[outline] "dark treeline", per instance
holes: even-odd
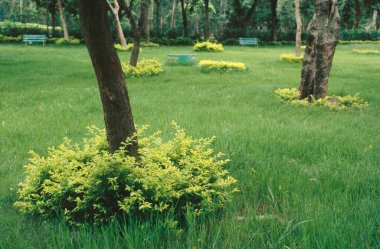
[[[264,41],[293,40],[296,32],[295,5],[295,0],[146,0],[147,6],[144,17],[144,30],[142,38],[161,37],[173,38],[180,37],[190,37],[196,39],[213,39],[224,40],[228,38],[235,38],[245,36],[255,36]],[[27,23],[37,23],[52,26],[49,36],[71,36],[82,38],[78,9],[78,4],[76,0],[0,0],[0,21],[7,21]],[[355,30],[366,33],[370,31],[378,30],[380,20],[377,16],[380,9],[380,4],[378,0],[338,0],[341,19],[342,32],[351,32]],[[131,6],[131,13],[135,16],[135,20],[139,20],[141,9],[141,0],[117,0],[121,7],[118,11],[121,28],[126,37],[131,37],[133,33],[127,11],[123,11],[123,6]],[[305,32],[312,18],[314,7],[313,1],[307,0],[300,0],[299,7],[302,24],[302,32]],[[113,27],[114,38],[119,41],[118,26],[113,12],[110,8],[109,17]],[[111,6],[115,6],[114,0],[108,0]],[[362,38],[368,40],[367,36]],[[380,39],[377,37],[369,39]]]

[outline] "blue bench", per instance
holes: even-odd
[[[239,44],[243,46],[254,46],[258,47],[258,39],[256,38],[239,38]]]
[[[167,54],[168,59],[169,59],[168,63],[171,64],[189,65],[193,64],[195,61],[195,55],[193,54]]]
[[[47,39],[45,35],[23,35],[23,41],[26,45],[29,44],[38,43],[42,43],[44,47]]]

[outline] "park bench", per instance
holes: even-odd
[[[256,38],[239,38],[239,44],[243,46],[250,46],[250,45],[258,47],[258,39]]]
[[[177,64],[184,65],[193,64],[195,59],[195,55],[193,54],[167,54],[169,64]]]
[[[43,45],[44,46],[47,39],[45,35],[23,35],[23,41],[27,46],[27,44],[38,43],[42,43]]]

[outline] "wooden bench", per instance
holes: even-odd
[[[195,61],[195,55],[193,54],[167,54],[169,64],[175,64],[186,65],[193,64]]]
[[[258,39],[256,38],[239,38],[239,44],[243,46],[250,46],[250,45],[258,47]]]
[[[23,35],[23,41],[25,44],[25,45],[29,44],[38,43],[42,43],[44,47],[47,39],[45,35]]]

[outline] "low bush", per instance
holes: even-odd
[[[221,44],[214,43],[209,41],[204,41],[206,42],[197,42],[193,47],[193,51],[200,52],[220,52],[224,51],[223,45]]]
[[[160,45],[158,43],[148,42],[141,42],[140,46],[143,47],[159,47]]]
[[[201,60],[198,65],[201,70],[206,72],[209,71],[224,71],[228,72],[237,71],[244,71],[248,69],[244,63],[236,62],[219,61],[207,60]]]
[[[380,40],[339,40],[339,42],[338,43],[342,45],[360,44],[380,44]]]
[[[307,106],[323,106],[328,108],[332,110],[345,110],[353,108],[354,109],[360,109],[368,106],[369,104],[364,100],[357,95],[353,96],[350,95],[346,96],[326,96],[325,98],[316,100],[312,99],[310,103],[307,99],[300,99],[300,93],[298,89],[294,88],[289,89],[288,87],[284,89],[278,89],[275,91],[282,101],[296,105]]]
[[[23,38],[20,34],[20,36],[13,37],[9,36],[5,36],[0,34],[0,43],[17,43],[22,42]]]
[[[72,37],[68,39],[63,38],[59,38],[55,40],[55,44],[60,45],[78,45],[80,44],[80,40],[75,38],[72,38]]]
[[[302,62],[303,60],[303,56],[297,56],[294,54],[282,54],[280,57],[281,60],[283,61],[295,63]]]
[[[128,64],[124,64],[122,65],[122,69],[126,77],[130,78],[131,77],[155,76],[163,72],[163,69],[161,64],[159,60],[157,59],[142,59],[137,65],[136,67],[131,66]]]
[[[380,51],[378,50],[354,50],[351,52],[358,54],[380,54]]]
[[[115,44],[114,47],[117,51],[122,52],[130,52],[132,50],[133,46],[133,44],[127,44],[126,47],[122,47],[121,44]]]
[[[121,215],[130,214],[143,218],[153,214],[164,214],[170,212],[174,213],[177,218],[183,217],[189,208],[197,215],[211,213],[224,207],[236,190],[232,187],[236,181],[223,167],[229,160],[222,160],[222,154],[215,154],[210,146],[214,138],[194,139],[186,135],[185,131],[174,123],[174,137],[164,142],[159,132],[149,135],[145,135],[145,127],[138,129],[140,159],[136,161],[134,157],[127,156],[123,148],[113,153],[110,153],[106,137],[105,130],[91,127],[87,136],[81,145],[75,143],[68,139],[56,148],[49,148],[47,156],[41,156],[32,151],[28,164],[24,166],[26,178],[19,184],[19,200],[14,205],[23,212],[48,218],[58,216],[63,212],[64,217],[69,224],[76,225],[83,223],[90,223],[101,224]]]

